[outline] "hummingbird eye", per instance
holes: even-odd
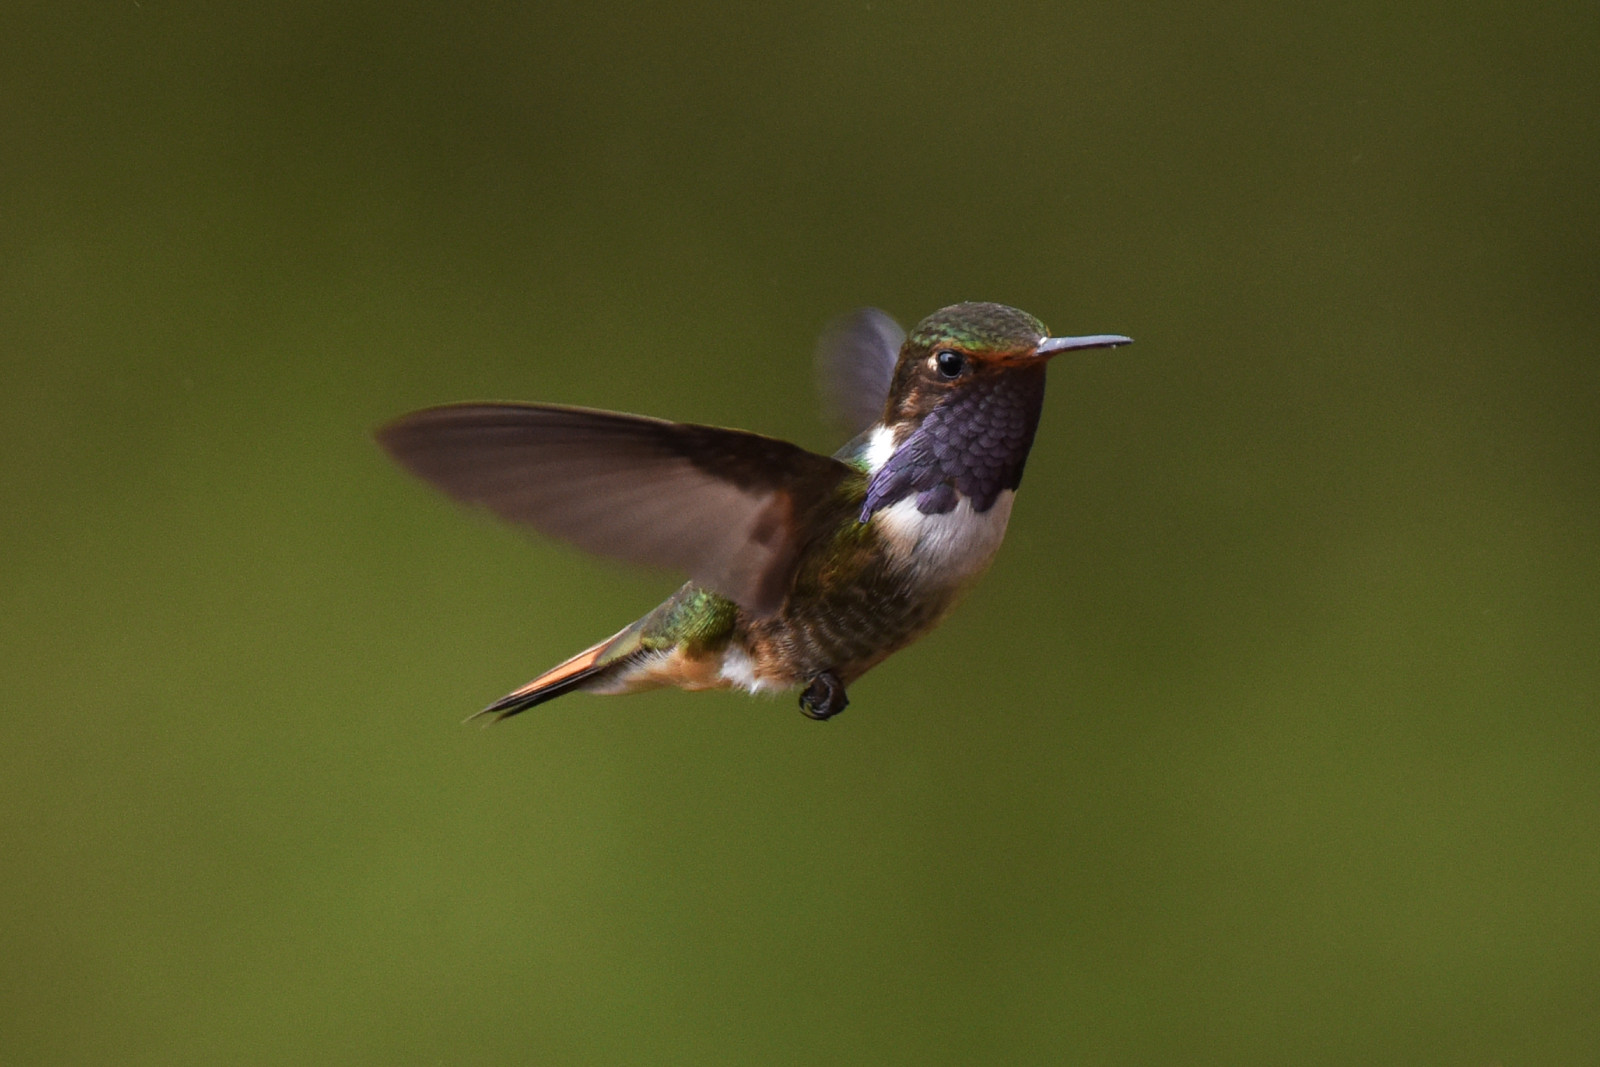
[[[946,379],[954,379],[958,377],[965,367],[965,359],[960,353],[949,350],[941,350],[935,354],[934,360],[935,366],[940,376]]]

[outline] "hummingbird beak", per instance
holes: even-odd
[[[1049,337],[1040,341],[1034,350],[1033,357],[1037,359],[1047,359],[1065,352],[1086,349],[1118,347],[1132,343],[1132,338],[1120,335],[1089,335],[1076,337]]]

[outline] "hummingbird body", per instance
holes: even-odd
[[[960,304],[930,315],[906,338],[883,313],[864,309],[834,327],[819,346],[819,362],[840,408],[865,428],[830,459],[757,435],[576,409],[523,405],[459,405],[418,412],[384,428],[379,439],[399,461],[456,497],[611,555],[684,567],[694,577],[660,606],[620,632],[546,672],[484,710],[505,717],[568,692],[626,693],[659,687],[780,691],[803,687],[802,711],[826,719],[846,706],[846,687],[880,661],[934,627],[989,564],[1002,541],[1042,408],[1046,360],[1061,351],[1129,343],[1125,337],[1050,338],[1038,319],[1000,304]]]

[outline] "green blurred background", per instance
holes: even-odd
[[[1600,1061],[1600,7],[1590,3],[900,4],[190,4],[14,2],[0,18],[0,577],[5,730],[0,748],[0,1062],[11,1063],[1578,1064]],[[1012,302],[1064,332],[1129,332],[1137,346],[1058,362],[1028,480],[995,570],[943,629],[855,685],[849,712],[824,726],[777,702],[721,694],[570,698],[487,732],[461,717],[651,607],[675,577],[631,572],[463,515],[385,462],[369,430],[403,410],[468,397],[542,399],[746,427],[832,450],[811,392],[810,345],[829,316],[870,302],[908,322],[961,298]]]

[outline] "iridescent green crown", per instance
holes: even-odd
[[[934,312],[918,323],[909,336],[910,343],[920,348],[932,348],[946,344],[971,352],[996,351],[1013,351],[1031,347],[1048,334],[1046,327],[1035,317],[1018,309],[997,303],[968,302],[949,306]]]

